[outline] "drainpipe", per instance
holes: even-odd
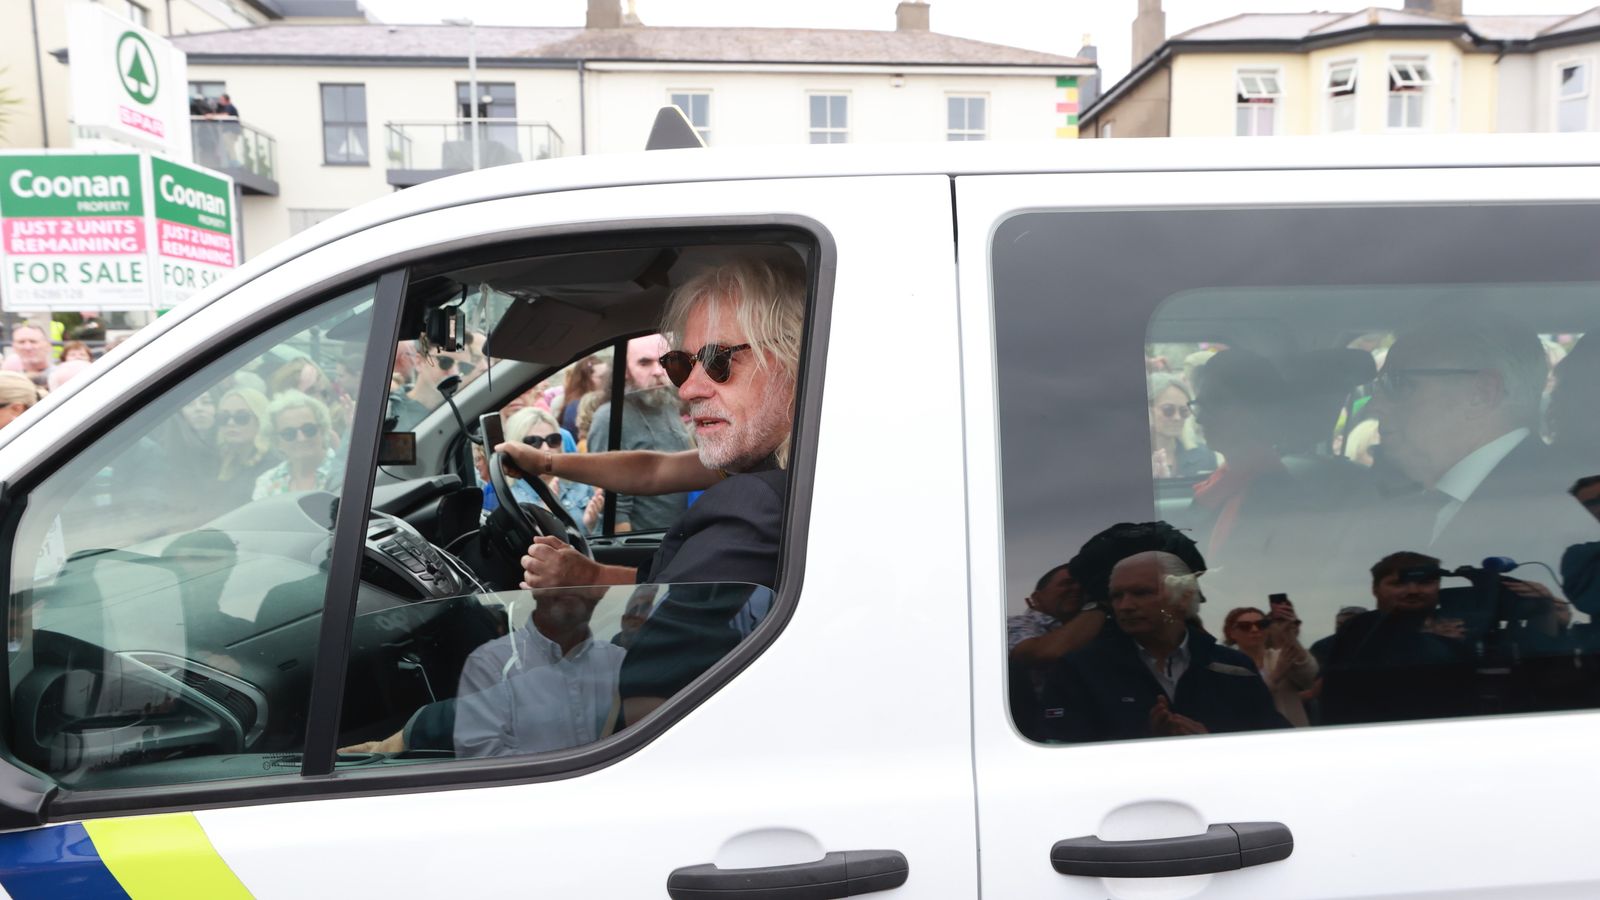
[[[37,0],[29,0],[36,74],[36,78],[39,94],[39,110],[41,126],[42,144],[44,148],[50,148],[46,107],[45,88],[42,71],[42,54],[39,35],[38,22]]]
[[[579,59],[576,63],[578,78],[580,126],[580,155],[587,155],[586,90],[585,84],[586,66],[586,60]]]

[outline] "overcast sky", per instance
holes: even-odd
[[[932,29],[946,34],[1066,55],[1075,55],[1087,34],[1100,49],[1100,62],[1109,86],[1129,69],[1131,23],[1137,9],[1137,0],[931,0]],[[639,17],[647,25],[843,28],[888,30],[894,28],[896,0],[635,0]],[[453,0],[448,6],[451,15],[472,17],[478,24],[570,26],[583,25],[587,0],[541,0],[530,4],[509,0]],[[1370,4],[1329,2],[1325,0],[1166,0],[1168,35],[1244,12],[1303,12],[1316,9],[1355,10]],[[1594,5],[1595,0],[1464,0],[1467,14],[1575,14]],[[384,22],[435,23],[441,15],[438,0],[361,0],[371,15]],[[1401,8],[1403,0],[1391,0],[1377,5]]]

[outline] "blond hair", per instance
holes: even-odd
[[[39,389],[30,378],[18,372],[0,371],[0,406],[8,406],[19,403],[26,408],[31,408],[41,397]]]
[[[242,470],[254,466],[271,451],[270,424],[267,413],[269,402],[264,394],[250,387],[235,387],[222,395],[216,404],[219,412],[229,397],[238,397],[257,419],[257,431],[251,448],[253,452],[246,455],[233,450],[221,441],[219,427],[217,443],[222,458],[217,480],[230,481]]]
[[[691,277],[672,292],[660,327],[674,346],[680,346],[689,317],[704,304],[713,331],[726,307],[739,333],[750,346],[756,368],[764,372],[774,363],[790,385],[796,385],[803,333],[806,291],[804,270],[798,264],[758,259],[743,259],[711,267]],[[792,435],[786,436],[776,453],[779,465],[787,468]],[[788,416],[792,422],[794,393],[791,389]]]

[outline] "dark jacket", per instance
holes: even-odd
[[[776,582],[787,472],[774,470],[734,475],[708,489],[670,529],[650,565],[639,572],[638,582],[668,585],[667,592],[635,637],[618,678],[621,697],[669,697],[719,660],[744,637],[732,620],[756,595],[768,597]]]
[[[1107,627],[1093,643],[1060,659],[1047,680],[1043,694],[1044,718],[1041,729],[1046,739],[1074,742],[1149,738],[1149,714],[1164,691],[1141,659],[1135,641],[1114,627]],[[1200,722],[1212,733],[1288,727],[1287,721],[1276,711],[1270,693],[1252,661],[1244,654],[1218,645],[1213,637],[1191,627],[1188,635],[1189,663],[1170,702],[1172,711]]]
[[[1422,630],[1428,613],[1388,613],[1375,610],[1352,619],[1338,632],[1323,677],[1321,700],[1322,724],[1347,724],[1449,717],[1471,714],[1474,704],[1474,655],[1465,641],[1438,636]]]
[[[1447,566],[1476,565],[1486,556],[1508,556],[1519,562],[1541,561],[1554,566],[1569,545],[1600,538],[1600,527],[1567,492],[1572,481],[1560,463],[1560,457],[1540,440],[1537,434],[1528,435],[1489,474],[1451,519],[1429,551]]]

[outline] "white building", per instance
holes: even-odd
[[[901,2],[894,31],[646,27],[624,17],[616,0],[590,0],[588,24],[581,28],[276,23],[172,38],[188,55],[190,86],[211,96],[227,91],[241,112],[243,132],[195,150],[200,163],[228,142],[234,165],[225,165],[247,190],[242,203],[246,256],[329,216],[389,191],[474,167],[552,156],[639,150],[658,108],[679,105],[710,145],[971,140],[1050,140],[1075,137],[1077,105],[1099,71],[1092,58],[1059,56],[943,35],[930,30],[927,3]],[[470,104],[469,59],[475,56],[478,103]],[[466,118],[480,116],[476,143]]]

